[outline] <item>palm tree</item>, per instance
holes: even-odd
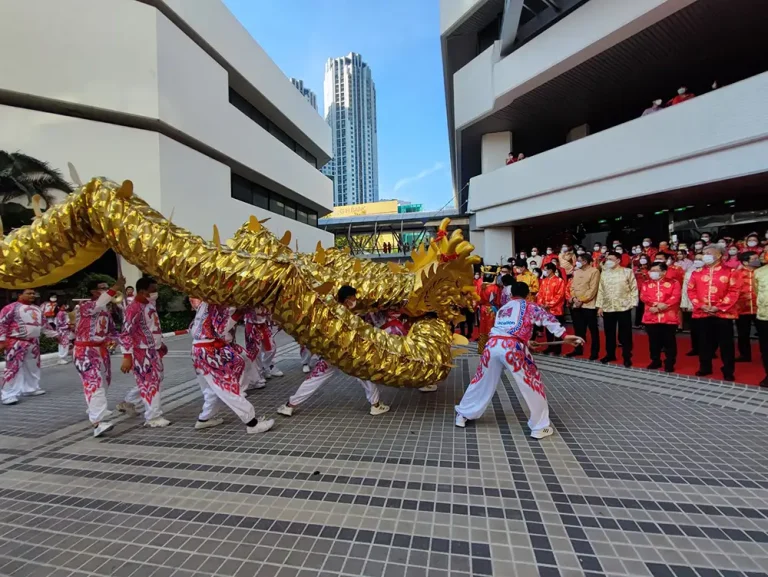
[[[8,216],[15,222],[6,224],[14,224],[18,226],[24,222],[15,223],[18,219],[25,220],[19,212],[32,212],[13,201],[22,198],[26,198],[28,207],[31,203],[34,196],[39,195],[45,202],[46,206],[50,206],[56,201],[50,191],[55,190],[67,193],[72,192],[72,188],[59,171],[51,167],[45,162],[19,152],[10,153],[0,149],[0,215]]]

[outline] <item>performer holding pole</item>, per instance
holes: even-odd
[[[125,279],[121,277],[110,290],[106,282],[93,281],[90,287],[92,299],[82,303],[76,308],[75,327],[74,365],[81,378],[85,397],[88,408],[88,415],[93,427],[93,436],[98,437],[113,428],[113,424],[105,420],[110,414],[107,403],[106,392],[111,382],[111,364],[108,343],[117,341],[118,335],[108,305],[124,287]]]
[[[263,346],[270,346],[270,331],[261,307],[247,309],[244,315],[245,347],[245,353],[249,362],[245,364],[244,383],[246,389],[251,388],[260,389],[265,387],[266,383],[260,354]]]
[[[72,334],[70,323],[69,306],[67,303],[63,303],[60,307],[56,315],[55,324],[55,328],[57,336],[58,346],[59,365],[69,364],[70,360],[70,345]]]
[[[464,428],[468,420],[475,420],[481,417],[491,402],[503,370],[509,370],[529,408],[530,416],[528,423],[533,438],[542,439],[555,433],[550,423],[548,406],[543,382],[530,351],[546,346],[531,340],[534,326],[544,327],[559,339],[567,332],[555,317],[534,303],[526,301],[530,288],[524,283],[511,280],[511,300],[498,311],[488,342],[483,352],[476,373],[456,410],[456,426]],[[562,340],[568,345],[577,346],[584,342],[580,337],[569,335]]]

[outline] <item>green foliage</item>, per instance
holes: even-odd
[[[183,311],[167,313],[160,316],[161,327],[163,332],[168,332],[188,329],[194,317],[194,312],[187,310]]]
[[[344,236],[335,236],[334,242],[335,244],[335,248],[339,249],[343,249],[349,246],[349,244],[348,239]]]
[[[0,150],[0,203],[5,204],[14,199],[23,198],[30,202],[35,195],[41,196],[49,207],[54,202],[49,190],[57,190],[68,193],[72,192],[72,188],[59,171],[53,168],[45,162],[18,152],[9,152]]]
[[[116,283],[116,279],[108,275],[99,273],[86,273],[80,282],[77,286],[77,298],[91,298],[91,293],[88,287],[92,281],[105,282],[111,287]]]
[[[159,313],[167,311],[170,304],[178,298],[182,297],[182,293],[166,285],[158,284],[158,292],[157,309]]]
[[[40,348],[41,354],[52,353],[58,351],[58,339],[41,335],[40,340]]]

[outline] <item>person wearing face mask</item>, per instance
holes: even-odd
[[[617,334],[622,347],[624,366],[632,367],[632,326],[631,311],[638,303],[638,288],[635,276],[631,270],[620,266],[621,255],[613,251],[607,257],[600,280],[596,305],[598,309],[598,315],[603,318],[606,344],[606,356],[600,360],[604,364],[615,361],[616,357]]]
[[[557,256],[554,251],[551,247],[547,247],[545,253],[545,255],[542,261],[541,268],[542,268],[547,264],[557,257]]]
[[[331,365],[321,357],[308,377],[302,383],[296,391],[289,399],[287,403],[280,407],[277,411],[282,416],[291,417],[297,407],[306,401],[339,370]],[[390,407],[380,401],[380,388],[374,382],[357,379],[361,385],[370,404],[369,415],[378,416],[389,411]],[[357,289],[344,284],[337,293],[337,302],[341,304],[350,310],[355,310]],[[400,315],[387,315],[392,321],[381,327],[388,334],[403,336],[407,333],[403,324],[394,318]],[[489,285],[495,288],[491,274]],[[425,392],[433,390],[430,386]]]
[[[531,254],[527,261],[528,263],[528,268],[531,270],[535,268],[541,268],[542,264],[543,258],[539,253],[537,247],[533,247],[531,250]]]
[[[705,248],[711,244],[711,235],[708,233],[702,233],[701,236],[701,241],[703,245],[703,248]]]
[[[648,237],[643,239],[642,246],[642,250],[648,257],[651,263],[653,262],[657,253],[659,252],[659,249],[655,248],[650,237]]]
[[[687,290],[691,275],[697,270],[700,270],[704,265],[703,260],[703,253],[697,253],[694,258],[690,267],[685,273],[682,287],[681,310],[683,329],[690,329],[691,344],[691,348],[686,354],[686,356],[699,356],[699,339],[698,322],[693,321],[692,316],[693,306],[688,296]]]
[[[575,263],[575,255],[572,249],[569,245],[562,245],[558,260],[560,266],[565,272],[564,281],[572,274]]]
[[[55,330],[57,335],[58,347],[59,365],[64,365],[69,363],[71,359],[69,357],[70,349],[70,345],[72,334],[69,312],[69,304],[63,303],[58,310],[55,321]]]
[[[740,265],[739,255],[739,251],[738,246],[732,245],[724,249],[727,251],[727,255],[723,261],[723,266],[730,269],[738,269]]]
[[[662,368],[661,356],[663,351],[665,357],[664,368],[666,372],[673,373],[677,355],[676,331],[680,321],[680,306],[682,294],[680,283],[676,280],[670,280],[666,278],[667,264],[663,262],[655,262],[649,272],[649,281],[643,285],[640,294],[640,299],[646,305],[643,320],[648,336],[651,361],[647,368],[651,370]]]
[[[155,280],[146,276],[139,279],[136,285],[137,294],[132,304],[126,309],[123,327],[119,340],[124,356],[120,371],[127,374],[132,371],[136,379],[137,386],[129,392],[125,399],[125,404],[117,408],[125,407],[127,412],[138,412],[137,407],[143,404],[146,427],[165,427],[171,424],[163,415],[160,399],[160,388],[163,378],[163,363],[162,358],[168,351],[162,340],[162,331],[155,303],[158,295],[158,286]],[[133,411],[128,407],[133,404]]]
[[[696,376],[708,376],[712,374],[712,361],[715,350],[719,345],[723,364],[721,372],[725,381],[734,381],[734,360],[735,354],[733,338],[733,322],[737,317],[737,304],[739,296],[739,288],[736,277],[731,270],[722,265],[723,250],[715,244],[705,248],[703,257],[704,267],[691,275],[687,289],[688,295],[693,307],[693,319],[699,322],[699,352],[700,366]]]
[[[750,233],[747,237],[744,245],[741,250],[741,252],[752,252],[756,253],[761,261],[763,256],[763,246],[760,245],[759,238],[757,233]]]
[[[598,360],[600,345],[600,339],[595,305],[598,291],[600,274],[599,270],[592,266],[592,257],[588,254],[578,255],[574,273],[566,288],[566,300],[570,306],[576,335],[585,340],[588,329],[590,334],[591,348],[590,360]],[[566,354],[567,357],[583,356],[583,344]]]
[[[57,312],[57,295],[51,295],[48,301],[42,305],[41,309],[46,323],[48,324],[50,328],[55,329],[55,319]]]
[[[108,408],[106,393],[111,381],[111,366],[109,346],[118,340],[118,334],[108,307],[116,295],[123,290],[125,279],[121,276],[110,289],[106,282],[94,281],[91,285],[91,300],[81,303],[75,312],[75,337],[73,355],[75,368],[80,376],[88,409],[88,415],[93,428],[93,436],[98,437],[113,428],[113,424],[105,420],[111,413]],[[116,409],[121,409],[122,402]]]
[[[482,285],[483,283],[481,273],[477,269],[474,273],[474,277],[473,284],[475,288],[476,293],[479,298],[476,302],[474,311],[475,317],[475,326],[479,326],[479,318],[480,310],[479,299],[482,293]]]
[[[593,250],[591,254],[592,258],[592,266],[598,269],[601,265],[602,261],[602,249],[603,247],[601,243],[596,242],[593,246]]]
[[[540,286],[539,292],[537,296],[537,304],[556,318],[561,325],[565,322],[564,312],[565,294],[565,281],[558,274],[557,268],[554,263],[548,263],[542,272],[543,277]],[[562,351],[562,345],[556,345],[551,348],[551,352],[556,355],[560,355]],[[553,333],[547,331],[546,337],[548,342],[554,341],[555,337]]]
[[[682,269],[686,274],[693,264],[693,260],[689,259],[687,250],[680,248],[676,253],[675,260],[676,258],[675,266],[676,266]]]
[[[40,335],[55,336],[55,334],[43,320],[41,309],[34,304],[37,297],[36,289],[25,289],[20,292],[17,301],[5,306],[0,312],[0,350],[4,351],[6,360],[1,397],[2,405],[16,405],[21,397],[42,395],[46,392],[40,388],[40,348],[39,343]]]
[[[524,282],[529,288],[528,300],[535,302],[540,286],[539,279],[530,271],[529,271],[525,260],[519,259],[515,264],[515,270],[514,268],[516,282]]]
[[[613,251],[620,256],[620,266],[626,268],[631,268],[631,258],[629,254],[627,254],[622,245],[617,245]]]
[[[744,252],[739,255],[740,267],[732,272],[736,276],[739,289],[739,297],[737,305],[738,317],[736,321],[738,357],[735,362],[751,362],[752,358],[751,339],[752,324],[756,326],[757,314],[757,299],[754,287],[754,273],[761,265],[759,257],[756,252]]]
[[[695,97],[693,93],[688,92],[686,87],[683,86],[678,89],[677,95],[667,102],[667,107],[674,106],[686,101]]]
[[[637,262],[637,266],[634,267],[634,271],[639,293],[640,294],[644,285],[649,281],[649,274],[650,267],[653,263],[653,260],[649,258],[647,254],[642,254]],[[634,322],[633,324],[635,328],[641,328],[643,321],[645,309],[645,303],[640,299],[635,310]]]
[[[478,354],[482,354],[495,318],[495,314],[500,304],[501,288],[494,281],[496,274],[493,272],[497,267],[485,267],[485,276],[480,295],[480,315],[478,345]]]
[[[667,281],[675,280],[682,286],[685,274],[682,268],[678,266],[672,253],[668,253],[664,252],[656,256],[656,261],[660,260],[666,264],[667,268],[665,276]]]
[[[756,296],[757,306],[757,318],[756,322],[762,363],[764,368],[765,376],[759,384],[764,388],[768,388],[768,266],[762,266],[755,271],[754,276],[754,288]]]
[[[662,99],[657,99],[652,102],[652,106],[644,110],[641,116],[643,117],[663,110],[663,103]]]

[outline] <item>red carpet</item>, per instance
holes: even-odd
[[[753,385],[757,385],[765,376],[758,344],[756,340],[752,340],[752,363],[736,363],[735,378],[737,383]],[[677,334],[678,356],[674,373],[684,375],[694,375],[698,369],[698,357],[689,357],[685,355],[690,349],[690,338],[688,334]],[[648,339],[647,334],[643,331],[634,330],[633,335],[633,366],[637,368],[645,368],[650,362]],[[718,358],[713,361],[713,374],[711,378],[722,379],[721,362]],[[588,336],[584,349],[588,359],[590,347]],[[621,348],[617,348],[618,363],[612,363],[622,365]],[[568,325],[568,334],[573,334],[573,327]],[[564,347],[563,354],[569,352],[569,347]],[[601,343],[604,344],[604,336],[601,330]],[[601,358],[605,353],[604,348],[601,348]],[[544,337],[540,335],[537,340],[544,341]],[[478,333],[475,329],[475,339]]]

